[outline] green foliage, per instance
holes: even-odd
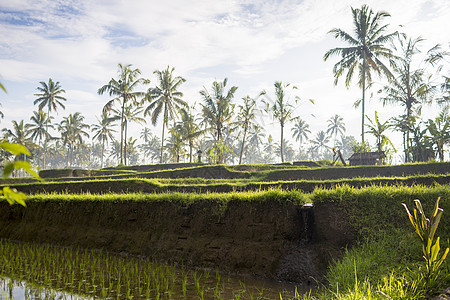
[[[10,176],[14,169],[22,169],[32,175],[37,179],[42,180],[39,176],[34,170],[32,166],[26,161],[17,160],[15,161],[6,163],[3,169],[3,179],[4,179]],[[26,206],[25,202],[26,196],[23,192],[19,192],[15,189],[8,186],[4,186],[0,192],[11,205],[17,203],[23,206]],[[0,148],[13,154],[17,156],[22,155],[20,154],[30,155],[29,151],[23,145],[12,143],[4,142],[0,142]]]
[[[414,200],[416,208],[414,208],[412,215],[408,209],[407,205],[403,203],[411,223],[422,242],[422,250],[426,264],[426,274],[425,278],[427,283],[429,283],[436,280],[439,274],[439,269],[446,257],[450,249],[446,249],[441,257],[439,257],[440,247],[440,237],[437,237],[435,241],[434,238],[435,234],[443,213],[443,209],[438,207],[440,198],[437,199],[431,219],[426,218],[426,216],[422,207],[420,200]]]

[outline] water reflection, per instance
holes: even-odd
[[[62,291],[58,291],[40,286],[35,285],[24,282],[13,280],[3,276],[0,280],[0,299],[3,300],[70,300],[85,300],[93,298],[75,295]]]

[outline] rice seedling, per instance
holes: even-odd
[[[217,271],[215,277],[211,276],[209,271],[178,269],[174,266],[157,263],[143,258],[131,257],[124,258],[100,251],[67,248],[38,244],[13,242],[5,240],[0,240],[0,273],[9,277],[12,281],[24,282],[29,286],[40,287],[45,291],[47,299],[53,299],[58,298],[61,292],[77,295],[78,299],[94,298],[111,299],[175,299],[179,298],[216,299],[230,299],[234,295],[239,299],[246,299],[253,296],[255,288],[247,288],[243,282],[228,278],[225,283]],[[279,292],[275,290],[257,298],[262,299],[271,299]],[[288,293],[283,292],[287,299],[292,296]]]

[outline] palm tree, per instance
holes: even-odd
[[[418,115],[422,104],[430,101],[435,91],[434,87],[430,83],[426,81],[427,75],[426,69],[422,67],[415,69],[412,64],[416,55],[420,53],[417,45],[424,40],[420,38],[412,40],[405,37],[400,37],[399,42],[401,54],[396,60],[397,63],[393,66],[393,71],[396,76],[389,85],[384,86],[379,92],[385,95],[379,99],[385,104],[399,104],[405,107],[406,123],[410,124],[412,121],[414,110],[416,107]],[[405,131],[406,136],[404,145],[405,153],[409,153],[410,143],[409,130]],[[409,155],[405,154],[405,162],[409,162]]]
[[[188,141],[189,147],[189,162],[192,163],[192,152],[194,145],[194,140],[203,134],[204,132],[197,123],[194,116],[190,111],[181,108],[180,112],[181,116],[181,121],[177,123],[176,127],[176,131],[180,133],[180,138],[181,136],[182,141]]]
[[[68,146],[66,165],[71,167],[73,160],[73,156],[74,150],[77,144],[83,144],[83,137],[89,137],[89,134],[83,129],[89,129],[89,125],[88,125],[83,122],[84,118],[79,111],[75,113],[63,118],[61,122],[58,127],[59,132],[60,131],[63,144]]]
[[[312,140],[312,144],[313,144],[316,151],[320,151],[323,157],[324,154],[323,151],[328,148],[330,147],[327,145],[329,142],[329,137],[324,130],[318,132],[314,140]]]
[[[448,110],[444,110],[433,120],[429,119],[427,123],[427,128],[430,134],[429,138],[432,144],[436,145],[436,151],[439,157],[440,161],[444,161],[444,145],[450,144],[450,118],[448,115]]]
[[[125,152],[125,156],[127,157],[127,161],[129,161],[131,165],[134,165],[138,163],[139,159],[139,153],[137,149],[136,143],[137,139],[133,139],[131,136],[126,143],[127,146]]]
[[[243,155],[245,142],[249,128],[255,125],[254,121],[255,117],[256,104],[256,100],[248,96],[242,98],[245,102],[238,106],[239,112],[237,116],[237,125],[242,128],[243,132],[243,137],[241,142],[241,146],[239,160],[239,164],[241,164]]]
[[[264,149],[263,149],[265,153],[264,158],[266,163],[271,163],[273,160],[273,156],[272,156],[276,147],[275,143],[274,143],[272,135],[269,135],[269,136],[266,143],[265,142]]]
[[[47,106],[47,114],[48,118],[46,120],[46,132],[48,132],[49,123],[50,119],[50,113],[53,111],[57,111],[58,106],[65,109],[65,105],[61,102],[67,99],[60,95],[66,91],[61,88],[59,81],[55,82],[50,78],[49,79],[48,84],[42,81],[40,83],[41,87],[37,87],[38,93],[34,95],[38,97],[34,102],[34,106],[39,103],[39,110],[43,110]],[[48,136],[47,135],[44,142],[44,146],[43,169],[46,165],[45,158],[46,160],[46,152],[47,148]]]
[[[213,81],[211,93],[205,88],[199,92],[203,98],[204,104],[202,104],[202,112],[204,120],[208,127],[207,129],[211,131],[214,135],[214,147],[217,152],[217,162],[222,164],[224,160],[223,145],[223,134],[230,124],[234,108],[234,106],[231,102],[238,87],[233,86],[225,93],[225,89],[227,85],[227,78],[222,82]]]
[[[30,134],[30,138],[34,141],[38,140],[39,147],[42,143],[42,140],[47,140],[51,138],[49,132],[45,128],[53,128],[52,124],[48,125],[51,121],[52,117],[48,117],[46,113],[41,110],[37,111],[39,112],[34,111],[33,116],[29,119],[33,122],[30,124],[25,124],[25,128]],[[44,166],[42,164],[42,169]]]
[[[177,89],[186,81],[183,77],[179,76],[174,77],[173,74],[174,68],[169,69],[169,65],[165,70],[161,71],[158,70],[154,71],[158,81],[159,87],[158,85],[154,88],[150,88],[147,92],[147,99],[152,101],[144,111],[144,116],[151,114],[151,122],[155,126],[161,113],[163,114],[160,162],[161,164],[163,161],[164,133],[165,128],[168,124],[169,120],[173,120],[175,125],[175,120],[178,109],[179,110],[183,107],[187,107],[187,103],[182,98],[184,94]]]
[[[276,97],[276,101],[272,104],[266,103],[266,112],[271,113],[273,118],[279,122],[281,128],[280,149],[281,161],[284,162],[284,127],[288,121],[294,119],[292,115],[294,111],[294,107],[292,103],[289,102],[289,97],[285,95],[285,91],[291,84],[284,84],[281,82],[275,82],[274,84]],[[297,87],[293,86],[292,89],[297,89]],[[299,97],[296,97],[296,104]],[[265,92],[262,93],[265,94]]]
[[[328,120],[328,127],[326,133],[333,137],[334,134],[335,142],[336,144],[336,138],[338,134],[342,136],[345,132],[345,124],[342,117],[336,114]]]
[[[23,120],[19,122],[18,122],[14,120],[12,122],[13,126],[12,130],[5,128],[1,130],[4,132],[5,137],[13,143],[19,144],[28,147],[33,146],[32,143],[31,139],[29,137],[29,133],[31,133],[26,130],[26,127]],[[25,154],[22,154],[17,158],[24,161],[26,161],[26,156]]]
[[[137,106],[127,105],[123,111],[112,109],[115,114],[112,118],[112,120],[120,120],[123,122],[122,129],[123,127],[124,137],[123,149],[124,153],[127,153],[127,140],[128,126],[129,122],[136,122],[141,124],[145,124],[146,122],[144,118],[138,116],[142,113],[143,109],[143,108],[139,106]],[[123,162],[126,166],[127,164],[127,157],[125,154]]]
[[[361,101],[362,109],[362,128],[361,132],[362,144],[364,140],[365,96],[366,84],[370,84],[372,80],[371,70],[375,71],[379,75],[384,75],[392,79],[391,71],[380,59],[393,59],[392,51],[385,46],[399,34],[397,32],[386,34],[387,25],[381,25],[383,19],[390,16],[387,12],[381,11],[375,14],[367,5],[363,5],[360,9],[352,9],[354,28],[354,36],[338,28],[334,28],[329,32],[336,38],[348,43],[351,47],[341,48],[334,48],[328,51],[324,56],[325,61],[332,56],[340,56],[341,60],[334,65],[333,71],[335,79],[334,83],[337,85],[339,78],[347,71],[345,78],[345,83],[348,88],[356,69],[359,73],[359,85],[362,90],[362,97]]]
[[[151,161],[154,162],[158,159],[160,158],[160,145],[161,143],[158,137],[155,136],[150,133],[145,143],[139,146],[144,153],[144,155],[150,157]]]
[[[388,137],[385,133],[387,130],[393,126],[388,120],[383,123],[381,123],[378,116],[377,111],[375,111],[375,117],[373,121],[367,116],[366,116],[370,124],[366,124],[367,129],[369,130],[365,132],[373,135],[376,139],[377,151],[379,152],[383,151],[383,147],[386,145],[391,145],[395,152],[395,149],[392,143]]]
[[[140,98],[145,96],[145,92],[135,91],[140,84],[144,85],[149,83],[149,80],[137,77],[142,73],[138,68],[134,69],[131,69],[131,64],[123,65],[119,63],[118,65],[119,73],[119,79],[117,80],[113,78],[105,85],[98,90],[98,94],[102,95],[103,93],[108,92],[110,96],[114,96],[114,98],[107,102],[103,109],[107,111],[111,110],[113,105],[115,102],[119,103],[121,112],[121,117],[124,118],[124,112],[127,107],[131,105],[138,105]],[[126,124],[122,118],[120,123],[121,129],[120,152],[120,164],[124,164],[124,132]]]
[[[109,115],[108,111],[103,111],[100,119],[97,117],[98,124],[91,124],[91,130],[94,134],[93,139],[101,142],[101,164],[100,168],[103,168],[104,151],[105,143],[107,144],[109,140],[113,141],[114,139],[113,133],[117,131],[111,128],[115,126],[115,124],[112,124],[113,119]]]
[[[169,154],[169,157],[172,162],[180,163],[180,156],[184,155],[184,151],[183,147],[184,143],[181,132],[176,128],[178,127],[172,127],[169,131],[171,134],[170,138],[167,142],[166,147]]]
[[[304,138],[306,140],[308,140],[308,134],[312,133],[311,132],[309,128],[309,124],[308,124],[303,120],[299,118],[298,120],[297,118],[297,122],[291,130],[293,133],[292,132],[292,137],[295,138],[296,141],[300,141],[300,147],[303,142]]]
[[[145,143],[149,142],[152,136],[151,130],[147,127],[145,127],[141,130],[140,137],[140,138],[144,140],[144,144]]]

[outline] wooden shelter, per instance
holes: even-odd
[[[355,153],[348,159],[350,163],[351,166],[358,165],[378,165],[382,164],[383,159],[386,158],[384,151],[379,151],[375,152],[369,152]]]

